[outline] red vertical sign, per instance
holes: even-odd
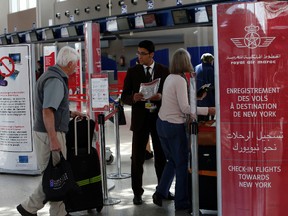
[[[220,131],[222,203],[222,216],[278,216],[287,214],[288,194],[288,147],[287,143],[288,131],[287,123],[288,119],[287,105],[288,91],[288,80],[287,76],[288,70],[288,54],[287,50],[288,38],[288,2],[282,2],[268,3],[262,2],[256,3],[226,4],[217,6],[217,18],[219,70],[220,119]]]
[[[94,69],[93,74],[100,74],[101,72],[101,55],[100,38],[100,25],[95,23],[93,23],[92,26],[92,44],[93,50],[92,48],[93,54],[93,67]]]
[[[48,68],[49,67],[55,65],[56,61],[57,47],[55,46],[44,46],[43,50],[44,54],[44,73]]]

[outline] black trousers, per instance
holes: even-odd
[[[150,134],[152,138],[152,142],[154,153],[154,165],[157,177],[158,182],[159,184],[166,161],[156,129],[156,124],[152,124],[154,125],[146,130],[137,131],[133,131],[132,144],[132,155],[131,172],[132,188],[134,195],[141,195],[144,193],[143,184],[143,165],[145,161],[145,153],[146,147],[148,140]]]

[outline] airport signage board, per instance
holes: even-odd
[[[245,215],[254,216],[266,216],[271,215],[278,216],[287,214],[288,192],[288,114],[287,110],[288,88],[288,54],[286,46],[288,42],[288,2],[258,2],[256,3],[241,3],[217,5],[214,9],[217,13],[217,18],[214,23],[215,35],[215,46],[217,50],[216,57],[216,75],[219,79],[217,84],[219,92],[217,103],[220,108],[217,118],[218,149],[221,163],[218,177],[220,181],[219,215],[228,216],[241,216]]]
[[[34,45],[22,44],[20,45],[8,45],[0,47],[0,128],[0,172],[10,173],[39,174],[36,155],[33,140],[33,93],[35,77],[34,62],[33,63],[34,51]]]

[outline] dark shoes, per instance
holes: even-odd
[[[16,207],[16,208],[21,215],[24,216],[37,216],[37,214],[33,214],[25,210],[21,204]]]
[[[141,195],[134,195],[133,201],[134,205],[141,205],[143,202]]]
[[[155,192],[152,197],[153,201],[154,204],[158,206],[162,207],[162,197],[158,194]]]
[[[170,200],[174,200],[175,198],[175,196],[170,192],[169,191],[168,197],[165,199]]]
[[[153,156],[153,151],[150,152],[146,150],[145,153],[145,160],[149,160],[149,159],[153,158],[154,154]]]

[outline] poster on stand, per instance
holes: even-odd
[[[23,171],[36,172],[37,170],[37,163],[36,156],[34,151],[32,134],[33,122],[33,118],[32,91],[36,75],[34,70],[35,66],[33,62],[34,55],[31,45],[18,45],[16,46],[4,46],[0,47],[0,127],[0,172],[5,172],[22,173]]]
[[[48,67],[55,65],[56,63],[57,47],[55,46],[44,46],[43,50],[44,56],[44,72],[47,71]]]
[[[93,75],[91,79],[91,84],[92,96],[91,94],[92,102],[92,110],[95,112],[100,112],[109,111],[109,90],[108,75],[106,74],[101,74],[97,75]]]
[[[217,103],[221,107],[217,117],[218,142],[221,158],[221,176],[218,176],[221,180],[220,215],[225,216],[271,216],[287,215],[288,191],[288,114],[287,110],[288,88],[288,54],[287,50],[288,38],[288,2],[259,2],[257,3],[242,3],[217,5],[213,10],[218,12],[214,20],[214,28],[217,39],[215,43],[216,57],[216,75],[219,79],[218,84],[219,97]]]
[[[70,104],[70,110],[71,108],[71,107],[75,106],[74,109],[80,112],[83,112],[83,99],[83,89],[82,70],[82,46],[80,42],[79,43],[75,43],[75,48],[76,50],[79,54],[80,58],[77,63],[77,66],[74,73],[70,75],[69,76],[68,86],[69,90],[69,99],[71,103]]]

